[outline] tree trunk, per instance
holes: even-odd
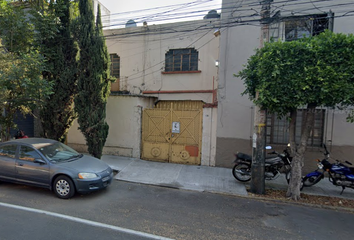
[[[296,142],[296,123],[297,113],[297,109],[293,109],[290,113],[290,117],[291,119],[289,129],[289,140],[291,152],[291,155],[295,155],[297,149]]]
[[[295,145],[291,148],[295,150],[295,156],[294,156],[291,164],[292,168],[291,173],[291,177],[286,196],[291,198],[294,200],[300,200],[300,187],[302,175],[302,168],[304,164],[304,154],[306,150],[307,144],[308,139],[312,130],[313,123],[314,119],[314,113],[316,106],[315,104],[308,104],[307,109],[303,113],[303,119],[304,117],[301,135],[300,143],[297,149]],[[290,140],[293,141],[295,140],[295,122],[292,118],[291,124],[291,128],[293,132],[291,132]]]

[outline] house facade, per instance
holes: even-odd
[[[111,73],[117,80],[112,84],[111,91],[107,106],[107,121],[110,127],[108,138],[104,149],[104,153],[135,157],[156,161],[214,166],[215,162],[217,100],[216,93],[218,77],[219,41],[219,18],[208,18],[201,20],[166,24],[137,26],[133,20],[127,21],[126,28],[104,30],[106,42],[111,59]],[[75,122],[68,135],[68,144],[82,151],[86,149],[84,139]],[[137,99],[143,99],[140,103]]]
[[[218,95],[218,107],[216,157],[216,166],[230,167],[233,154],[238,151],[251,153],[254,117],[254,106],[247,96],[241,96],[245,88],[241,79],[233,76],[242,70],[249,57],[254,54],[254,49],[260,47],[263,41],[275,40],[290,41],[306,36],[312,36],[329,29],[337,33],[354,33],[354,17],[348,9],[352,8],[354,4],[351,0],[331,1],[311,1],[307,0],[291,1],[284,1],[278,0],[270,1],[270,8],[262,9],[270,11],[269,28],[269,34],[262,35],[260,21],[262,6],[258,1],[241,1],[223,0],[221,18],[220,57]],[[354,125],[346,122],[347,112],[326,108],[321,108],[316,110],[314,126],[309,142],[309,146],[305,158],[305,164],[311,168],[315,168],[315,159],[323,157],[320,151],[323,143],[329,146],[332,156],[338,159],[352,159],[354,152]],[[267,143],[281,150],[288,143],[288,122],[284,119],[278,119],[275,114],[267,116]],[[299,108],[297,131],[297,139],[300,131],[302,115]]]

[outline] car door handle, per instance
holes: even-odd
[[[21,163],[18,163],[19,166],[23,166],[25,164]]]

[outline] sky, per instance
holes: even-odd
[[[112,14],[115,13],[125,12],[128,11],[139,10],[158,7],[161,6],[165,6],[178,4],[183,3],[193,2],[193,0],[147,0],[149,1],[143,0],[99,0],[104,6],[110,10]]]
[[[124,23],[131,19],[136,20],[138,26],[142,25],[143,21],[150,23],[159,24],[169,22],[186,21],[194,19],[201,19],[207,14],[209,10],[217,9],[219,14],[222,0],[99,0],[99,2],[105,6],[110,12],[110,16],[111,26],[122,27],[123,23]],[[104,15],[102,11],[102,18]]]

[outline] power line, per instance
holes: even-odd
[[[133,19],[136,21],[154,21],[159,19],[163,16],[169,16],[170,19],[173,14],[177,13],[186,15],[191,12],[195,12],[194,10],[190,10],[196,8],[200,9],[200,5],[211,2],[215,1],[213,0],[206,0],[202,1],[195,1],[190,3],[180,4],[162,7],[153,8],[134,11],[126,13],[112,14],[111,16],[111,22],[118,22],[118,24],[110,24],[114,26],[118,25],[122,25],[129,19]],[[161,10],[153,13],[149,13],[147,16],[146,13],[153,10]],[[117,17],[115,16],[119,15],[119,18],[112,20],[112,17]],[[103,18],[107,16],[108,15],[102,15]],[[132,15],[133,12],[136,15]],[[220,5],[217,6],[220,8]]]
[[[124,39],[141,36],[166,35],[166,36],[163,40],[167,40],[180,35],[187,36],[191,34],[195,35],[195,31],[202,31],[209,32],[217,27],[223,29],[246,25],[252,25],[259,26],[259,13],[260,5],[258,0],[242,0],[232,3],[226,4],[216,9],[226,13],[231,13],[237,15],[232,18],[228,18],[226,23],[223,19],[220,20],[220,24],[199,26],[199,29],[190,27],[196,23],[193,21],[180,23],[177,30],[170,27],[172,26],[167,24],[157,25],[161,27],[154,32],[148,31],[142,31],[141,26],[131,30],[127,33],[123,31],[113,35],[104,35],[105,39],[115,38]],[[283,0],[272,3],[272,8],[280,10],[283,12],[289,12],[295,14],[307,13],[308,11],[326,9],[324,8],[336,9],[334,18],[340,18],[353,16],[353,11],[348,11],[352,5],[354,7],[354,2],[350,1],[339,3],[333,0],[329,0],[325,1],[321,0]],[[177,9],[181,9],[186,4],[178,4],[176,5],[161,7],[151,9],[163,9],[162,13],[169,17],[168,20],[173,20],[187,18],[189,17],[188,12],[176,12]],[[194,1],[189,5],[195,7],[199,6],[200,1]],[[204,14],[206,10],[201,9],[196,11],[192,11],[193,14],[202,13]],[[140,19],[145,19],[151,15],[140,16]],[[159,21],[164,21],[163,16],[159,16]],[[146,10],[139,10],[133,12],[141,13]],[[149,68],[155,67],[155,66],[164,62],[164,59],[163,61]],[[209,3],[214,2],[211,0],[204,1]],[[173,36],[169,36],[169,34],[174,34]],[[316,5],[320,3],[323,5]],[[305,7],[312,5],[312,7]],[[159,15],[157,12],[155,15]],[[187,16],[183,16],[184,13]]]
[[[246,22],[248,17],[249,18],[254,17],[258,17],[259,13],[256,8],[243,8],[246,6],[255,6],[259,5],[258,1],[252,1],[245,4],[247,5],[242,5],[242,8],[238,9],[236,9],[229,7],[228,8],[232,9],[233,14],[234,13],[238,11],[243,12],[250,11],[252,10],[256,12],[254,14],[242,15],[238,15],[237,17],[239,18],[239,22]],[[299,14],[305,11],[309,11],[315,9],[319,9],[319,7],[313,4],[321,2],[323,2],[323,0],[311,0],[311,2],[314,7],[312,8],[306,7],[308,8],[297,8],[292,10],[288,9],[285,9],[285,5],[274,7],[277,9],[281,8],[284,12],[289,12],[294,14],[294,13]],[[325,2],[330,2],[331,4],[327,4],[326,6],[322,6],[321,8],[330,8],[333,12],[334,7],[336,9],[341,6],[344,7],[349,7],[353,5],[354,5],[354,3],[335,4],[331,3],[333,0],[329,0]],[[297,6],[305,4],[309,5],[309,1],[305,2],[301,0],[295,0],[289,1],[279,1],[275,3],[279,5],[283,3],[288,4],[288,6],[295,5]],[[167,18],[163,19],[163,18],[159,19],[159,21],[170,20],[175,20],[184,18],[189,16],[184,16],[178,17],[180,16],[176,15],[177,17],[172,18],[172,17]],[[344,14],[348,15],[348,13],[347,8],[343,8],[343,10]],[[222,9],[225,10],[224,6]],[[223,27],[222,24],[221,27]]]
[[[225,29],[238,26],[245,25],[254,25],[259,26],[259,19],[251,19],[244,21],[245,20],[240,20],[240,16],[241,18],[250,17],[248,18],[256,17],[253,15],[245,15],[243,16],[239,15],[236,20],[230,21],[230,20],[226,23],[221,24],[219,27]],[[144,35],[151,34],[146,32],[141,33],[141,28],[139,28],[136,32],[132,32],[130,36],[125,34],[115,34],[111,36],[104,36],[107,38],[112,37],[117,38],[115,37],[123,36],[128,38],[132,36],[140,36]],[[161,69],[159,69],[152,72],[143,75],[138,77],[132,78],[131,77],[142,73],[136,73],[127,77],[129,78],[128,81],[132,81],[141,78],[159,71],[161,71]],[[161,29],[159,30],[161,31],[152,33],[152,34],[156,34],[160,35],[165,34],[170,34],[177,31],[168,31],[164,32],[162,31],[167,29]],[[338,15],[334,17],[337,18],[346,16],[351,15],[352,10],[348,12],[348,11],[343,14],[344,15]],[[143,70],[146,70],[151,69],[159,65],[165,61],[166,60],[162,60],[162,61],[146,69]],[[190,29],[188,30],[182,30],[177,32],[179,33],[183,32],[184,33],[193,32],[196,30]],[[342,4],[342,6],[346,6],[349,4],[353,5],[353,3],[345,3],[347,4]],[[205,46],[208,42],[197,49],[199,49]],[[284,3],[288,3],[289,1],[283,1]],[[240,9],[234,9],[234,12],[238,10]],[[213,29],[216,27],[214,26],[211,28]],[[294,1],[290,1],[291,2],[295,2],[296,0]],[[326,7],[330,6],[332,5],[328,5]],[[312,1],[313,3],[316,1]],[[317,9],[317,6],[313,6],[316,7]],[[212,38],[210,41],[213,40]],[[207,27],[204,28],[207,29]],[[194,23],[189,23],[192,24]],[[159,41],[161,40],[156,40]]]
[[[353,4],[353,2],[349,3],[339,4],[333,0],[329,0],[325,1],[327,5],[320,6],[314,5],[319,3],[323,4],[324,0],[311,0],[311,2],[302,0],[284,0],[282,1],[278,1],[272,4],[272,7],[276,9],[281,9],[285,12],[301,13],[307,10],[312,10],[307,5],[312,4],[314,9],[327,8],[336,8],[342,6],[349,6]],[[182,12],[166,11],[164,12],[169,12],[169,14],[164,15],[163,12],[157,13],[154,15],[158,16],[150,20],[156,22],[167,21],[187,19],[193,17],[200,17],[204,16],[209,9],[202,9],[199,7],[197,11],[192,11],[191,12],[189,8]],[[222,12],[226,12],[229,10],[233,10],[233,12],[242,11],[242,12],[254,10],[257,11],[260,7],[259,0],[252,0],[250,1],[242,1],[242,5],[240,9],[234,10],[234,3],[228,4],[224,4],[221,9],[219,5],[215,10],[219,10]],[[130,17],[124,17],[124,18],[113,20],[111,20],[112,24],[104,26],[107,27],[113,27],[123,26]],[[147,20],[149,16],[140,15],[136,16],[136,20],[141,22]],[[135,13],[141,13],[145,12],[145,10],[139,10]],[[292,10],[289,8],[293,8]],[[287,9],[284,8],[287,7]]]
[[[161,68],[160,68],[156,70],[148,73],[141,76],[135,77],[136,78],[131,78],[131,77],[142,73],[136,73],[126,77],[129,79],[126,81],[131,81],[142,78],[146,76],[150,75],[154,73],[162,71],[161,70]],[[155,67],[160,65],[166,61],[166,58],[158,63],[152,66],[147,69],[144,69],[145,71],[149,69],[151,69]],[[186,48],[190,47],[192,45],[201,39],[209,33],[210,31],[200,37],[188,46]],[[213,40],[216,38],[212,38],[198,48],[196,49],[199,50],[205,46]],[[240,24],[238,23],[239,25],[243,25],[247,23],[244,23]],[[258,20],[252,20],[255,22],[257,21],[258,23]],[[226,30],[225,28],[223,31]],[[213,30],[215,27],[214,25],[214,27]],[[195,31],[194,29],[193,31]]]

